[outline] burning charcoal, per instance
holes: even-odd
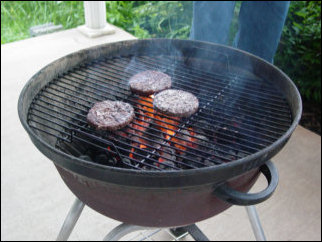
[[[169,162],[174,163],[172,162],[176,161],[176,158],[174,149],[172,148],[168,145],[169,146],[163,146],[161,152],[160,150],[160,155],[159,160],[158,158],[159,163]],[[167,145],[166,143],[165,145]],[[157,165],[159,165],[158,163]]]
[[[191,154],[189,156],[190,160],[186,160],[188,161],[186,162],[192,166],[197,167],[204,167],[203,162],[203,158],[199,156],[195,156],[194,158]],[[188,153],[187,156],[188,158]]]
[[[173,167],[176,167],[176,165],[172,162],[167,160],[165,161],[160,164],[159,165],[160,168],[162,169],[171,170],[175,168],[171,168]],[[170,167],[171,165],[172,167]],[[170,166],[167,166],[168,165]]]
[[[179,132],[176,137],[172,138],[172,141],[176,142],[174,144],[174,145],[176,148],[180,150],[180,151],[177,150],[178,153],[181,153],[185,151],[188,147],[192,147],[193,146],[193,142],[194,138],[193,138],[188,130],[183,130]]]
[[[144,166],[141,167],[141,169],[146,170],[151,170],[152,168],[144,165]]]
[[[235,160],[236,158],[236,152],[233,150],[229,149],[228,153],[230,154],[228,155],[230,158],[230,160]]]
[[[217,164],[221,164],[225,162],[223,160],[219,158],[214,156],[215,157],[209,157],[204,160],[205,165],[210,166],[216,165]]]
[[[175,153],[174,149],[173,149],[169,147],[165,147],[167,148],[163,148],[162,157],[166,160],[175,161],[176,159]]]
[[[80,142],[76,139],[73,139],[72,142],[73,143],[65,142],[58,140],[56,143],[56,147],[70,154],[72,154],[76,156],[79,156],[80,154],[84,154],[87,148],[86,146],[85,146]],[[67,139],[67,136],[66,137]],[[73,145],[74,144],[76,145]]]
[[[164,148],[163,146],[163,150],[167,152],[173,154],[171,155],[175,155],[175,150],[169,146],[165,146]]]
[[[204,162],[205,166],[209,166],[207,167],[212,166],[213,166],[216,164],[209,158],[205,159]]]
[[[93,153],[94,153],[93,149],[89,149],[85,152],[85,156],[88,156],[91,160],[92,161],[91,157],[93,157]]]
[[[161,149],[161,144],[159,143],[162,143],[162,140],[159,140],[153,143],[153,147],[158,150]]]
[[[92,161],[93,160],[89,157],[91,156],[86,155],[82,155],[77,158],[83,159],[88,161]]]
[[[213,129],[212,125],[207,121],[205,120],[199,120],[196,124],[196,126],[199,126],[195,128],[197,133],[198,131],[199,133],[202,132],[209,133],[210,130],[214,130]]]
[[[206,132],[205,132],[202,130],[198,128],[195,128],[194,126],[195,131],[196,129],[195,135],[199,135],[207,137]]]
[[[229,125],[229,126],[227,125],[226,127],[226,125],[220,128],[219,133],[224,135],[226,136],[230,135],[228,136],[232,137],[230,136],[237,137],[236,135],[240,134],[239,133],[238,129],[233,126],[233,124]]]
[[[153,139],[154,143],[153,141],[152,145],[155,149],[159,149],[158,150],[162,148],[162,145],[160,145],[164,143],[164,140],[162,138],[162,134],[159,133],[157,137],[154,136],[150,138]]]
[[[104,153],[100,153],[98,154],[94,157],[94,161],[100,164],[108,165],[113,166],[114,166],[118,163],[115,157]]]
[[[107,155],[103,153],[99,153],[101,154],[97,154],[94,158],[94,161],[100,164],[105,164],[105,165],[109,164],[109,159]]]
[[[131,160],[127,158],[122,158],[122,162],[125,164],[133,165],[131,163]]]
[[[160,139],[156,140],[154,140],[156,141],[152,143],[153,148],[159,150],[160,150],[162,146],[160,145],[164,142]]]
[[[107,162],[108,162],[108,164],[112,166],[116,166],[118,162],[115,157],[110,157]]]
[[[214,153],[214,161],[217,162],[217,158],[220,163],[225,162],[231,161],[232,159],[231,155],[224,152],[223,152],[221,148],[217,147],[216,146],[216,150],[215,150],[211,153]]]
[[[198,134],[197,133],[194,137],[196,138],[196,142],[197,142],[200,149],[202,150],[206,150],[211,149],[211,144],[209,144],[209,139],[206,137],[202,135]]]
[[[233,150],[225,150],[225,152],[220,149],[219,149],[220,151],[215,150],[215,157],[220,159],[226,162],[228,162],[236,159],[235,154]]]
[[[151,147],[152,145],[154,149],[159,149],[157,150],[161,149],[161,145],[163,142],[163,136],[160,131],[151,128],[151,129],[148,130],[149,135],[148,133],[147,138],[148,139],[152,141],[150,141]]]
[[[189,152],[190,153],[185,153],[180,156],[182,157],[178,157],[177,160],[178,161],[185,164],[178,164],[177,166],[184,169],[188,169],[192,167],[204,167],[203,162],[203,158],[199,156],[192,154]],[[190,166],[183,165],[186,164]]]
[[[189,139],[190,135],[190,132],[189,131],[185,129],[185,130],[180,131],[179,133],[182,137],[184,139],[188,141],[190,138]]]
[[[238,159],[239,159],[243,158],[247,156],[248,155],[242,152],[243,151],[238,151],[237,153]]]

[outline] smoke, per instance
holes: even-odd
[[[191,31],[190,35],[190,39],[217,43],[220,44],[228,44],[228,38],[230,29],[231,21],[233,18],[235,5],[235,1],[194,1],[193,4],[193,15]]]
[[[183,63],[184,57],[185,57],[183,51],[175,45],[174,45],[170,39],[165,45],[163,41],[158,44],[158,40],[155,40],[155,45],[146,45],[141,49],[137,51],[137,53],[130,58],[129,62],[125,68],[124,71],[128,73],[135,74],[141,72],[145,70],[152,70],[162,72],[167,74],[174,79],[173,77],[177,75],[176,72],[179,63]]]

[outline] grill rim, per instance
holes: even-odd
[[[302,102],[300,94],[294,83],[284,72],[268,62],[250,53],[228,46],[207,42],[187,40],[167,39],[146,39],[142,40],[129,40],[100,45],[80,50],[62,57],[48,64],[35,74],[31,78],[25,85],[20,94],[18,102],[18,112],[20,121],[33,142],[39,150],[56,164],[75,173],[79,173],[94,179],[108,182],[112,181],[124,185],[130,185],[128,180],[122,181],[123,175],[129,178],[134,178],[131,185],[136,186],[144,185],[147,186],[162,186],[167,185],[172,187],[180,185],[173,183],[172,178],[179,178],[186,183],[180,182],[179,184],[186,186],[199,184],[204,184],[205,180],[212,181],[216,180],[217,182],[226,180],[244,173],[263,164],[267,160],[277,153],[286,143],[298,124],[300,120],[302,112]],[[178,44],[183,43],[189,46],[197,45],[200,46],[225,49],[232,52],[238,52],[243,55],[249,56],[253,60],[262,64],[282,75],[285,80],[282,83],[287,85],[289,94],[292,102],[287,101],[290,107],[292,115],[292,123],[286,132],[278,139],[270,145],[253,154],[247,156],[232,162],[209,167],[205,167],[189,170],[167,170],[163,171],[137,170],[106,166],[80,159],[63,152],[50,145],[39,136],[34,131],[27,123],[27,113],[32,101],[40,91],[29,90],[33,83],[41,74],[45,74],[49,71],[53,72],[63,72],[71,68],[66,65],[59,70],[51,67],[61,66],[74,57],[80,57],[79,63],[97,59],[99,54],[95,51],[106,48],[113,48],[116,53],[121,50],[123,46],[131,47],[137,45],[156,45],[158,41]],[[31,96],[30,103],[24,102],[28,95]],[[117,174],[112,178],[107,175],[108,172]],[[149,180],[149,182],[144,181],[147,177],[156,179]],[[189,177],[194,177],[198,175],[199,179],[189,179]],[[45,86],[49,81],[46,81],[39,90]],[[75,62],[70,66],[77,66]],[[285,97],[289,96],[284,91]],[[278,85],[280,84],[274,81],[274,84]],[[159,178],[165,178],[162,182]],[[91,168],[91,172],[87,171]],[[199,178],[206,177],[203,179]]]

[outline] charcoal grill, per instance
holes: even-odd
[[[103,45],[76,52],[51,63],[34,75],[21,92],[18,105],[19,116],[23,126],[38,149],[53,161],[63,180],[75,195],[88,206],[105,215],[127,223],[152,227],[170,227],[188,225],[216,215],[234,204],[249,205],[261,202],[268,198],[276,188],[278,179],[275,167],[269,160],[284,146],[299,122],[302,108],[300,95],[292,81],[279,69],[267,62],[246,52],[225,46],[189,40],[148,39],[126,41]],[[198,112],[187,118],[180,119],[163,115],[153,110],[153,96],[144,97],[131,93],[128,86],[130,76],[145,70],[159,70],[171,76],[173,83],[172,88],[188,91],[197,96],[200,103]],[[85,116],[94,103],[103,100],[121,100],[133,105],[136,117],[131,124],[115,132],[97,131],[87,124]],[[261,192],[254,194],[246,194],[256,181],[261,172],[268,179],[268,187]]]

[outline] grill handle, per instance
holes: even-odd
[[[256,193],[245,193],[237,191],[229,187],[226,183],[222,184],[215,188],[214,193],[217,197],[226,202],[235,205],[244,205],[242,206],[254,205],[264,201],[270,197],[276,189],[278,182],[278,173],[276,168],[271,161],[267,161],[265,164],[260,167],[260,171],[264,174],[268,182],[267,188],[260,192]]]

